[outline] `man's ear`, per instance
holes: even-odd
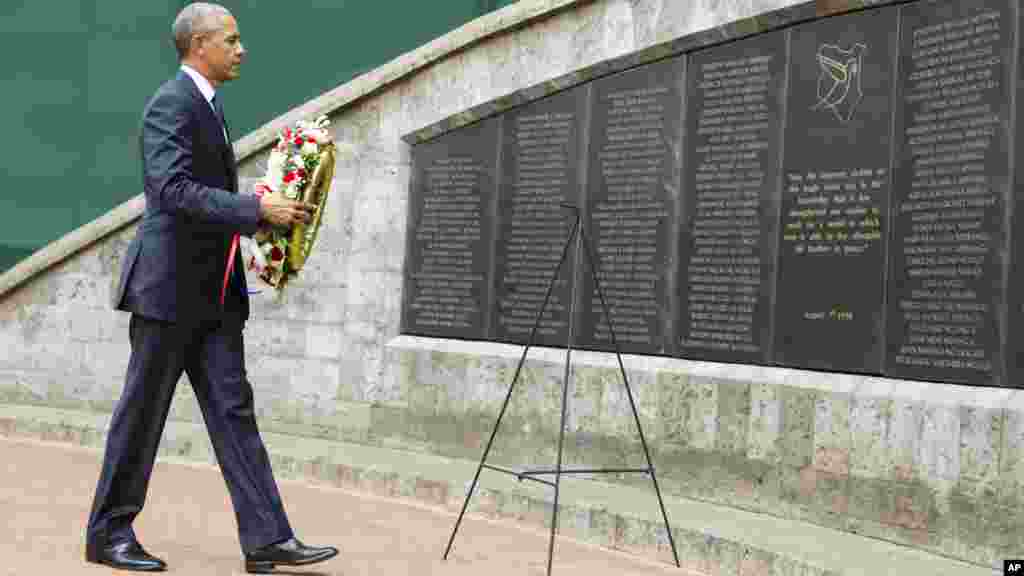
[[[190,46],[190,52],[196,55],[200,54],[204,47],[204,43],[206,34],[194,34]]]

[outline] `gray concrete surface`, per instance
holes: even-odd
[[[1001,572],[886,541],[781,518],[666,494],[666,504],[682,566],[692,573],[726,576],[877,576],[881,574],[927,574],[931,576],[994,576]],[[271,433],[263,433],[278,479],[300,482],[312,491],[337,489],[386,502],[399,501],[440,513],[444,542],[476,468],[476,462],[421,453]],[[663,568],[672,560],[651,486],[624,486],[564,477],[559,518],[560,534],[606,551],[625,552],[642,563],[658,560]],[[75,499],[89,499],[105,434],[105,415],[0,404],[0,440],[50,448],[39,452],[40,463],[60,458],[62,446],[94,458],[93,469],[73,473],[84,477]],[[470,514],[540,534],[540,551],[527,553],[529,561],[544,561],[551,497],[550,489],[485,470],[470,506]],[[166,429],[158,460],[210,473],[216,482],[197,489],[220,498],[218,505],[200,507],[230,519],[226,492],[213,466],[205,430],[199,425],[171,420]],[[9,473],[15,495],[19,486],[46,486],[50,474],[65,472],[36,470],[24,462]],[[455,547],[462,552],[478,552],[476,545],[463,540],[466,535],[461,529]],[[0,441],[0,461],[17,463],[20,451],[7,456]],[[310,512],[289,501],[292,514]],[[83,524],[87,503],[77,502]],[[527,562],[518,574],[532,574]],[[342,509],[331,506],[329,515]],[[201,523],[189,529],[202,531]],[[49,513],[41,506],[40,516]]]
[[[547,538],[539,532],[531,532],[508,523],[467,516],[447,562],[441,557],[455,519],[451,513],[422,505],[286,480],[280,483],[287,510],[299,538],[311,544],[335,544],[342,551],[336,559],[301,570],[281,569],[280,573],[333,576],[468,575],[537,575],[545,573]],[[130,574],[85,562],[83,532],[101,456],[96,450],[31,440],[0,439],[0,459],[4,480],[0,485],[0,517],[4,517],[6,538],[0,539],[0,574],[17,575]],[[146,506],[136,523],[136,531],[145,548],[169,562],[169,574],[198,575],[244,574],[234,519],[223,480],[213,467],[163,461],[155,469]],[[651,561],[562,539],[557,542],[553,574],[598,576],[694,574]]]

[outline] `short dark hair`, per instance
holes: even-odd
[[[173,40],[178,53],[179,59],[184,59],[189,53],[193,35],[213,31],[219,27],[213,23],[213,17],[230,15],[229,11],[221,5],[203,2],[195,2],[183,8],[176,18],[172,26]]]

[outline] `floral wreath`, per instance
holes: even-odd
[[[254,193],[261,198],[266,194],[280,194],[291,200],[302,200],[324,158],[333,163],[333,154],[323,154],[329,149],[333,151],[334,144],[328,131],[329,121],[325,115],[313,121],[298,121],[293,128],[285,128],[280,132],[278,140],[270,154],[265,175],[255,186]],[[296,251],[303,248],[296,243],[304,243],[307,250],[315,238],[317,226],[285,227],[271,225],[261,228],[251,239],[243,237],[239,239],[244,261],[247,261],[247,269],[256,271],[260,280],[276,290],[279,296],[288,282],[297,275],[304,257],[297,263]],[[324,199],[320,199],[315,218],[321,218]]]

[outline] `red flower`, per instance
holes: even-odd
[[[302,137],[296,136],[294,140],[294,144],[297,146],[301,146],[303,143]]]
[[[297,170],[298,177],[301,178],[305,178],[307,173],[306,173],[305,169],[301,168]]]
[[[292,136],[291,137],[291,132],[290,128],[286,128],[284,131],[284,133],[285,139],[290,140]]]
[[[284,254],[282,250],[277,246],[273,246],[270,256],[273,261],[279,261],[284,258]]]
[[[306,140],[307,143],[315,143],[315,139],[312,137],[307,137]]]
[[[296,177],[296,173],[293,171],[288,171],[290,172],[286,173],[283,179],[286,184],[292,182]]]

